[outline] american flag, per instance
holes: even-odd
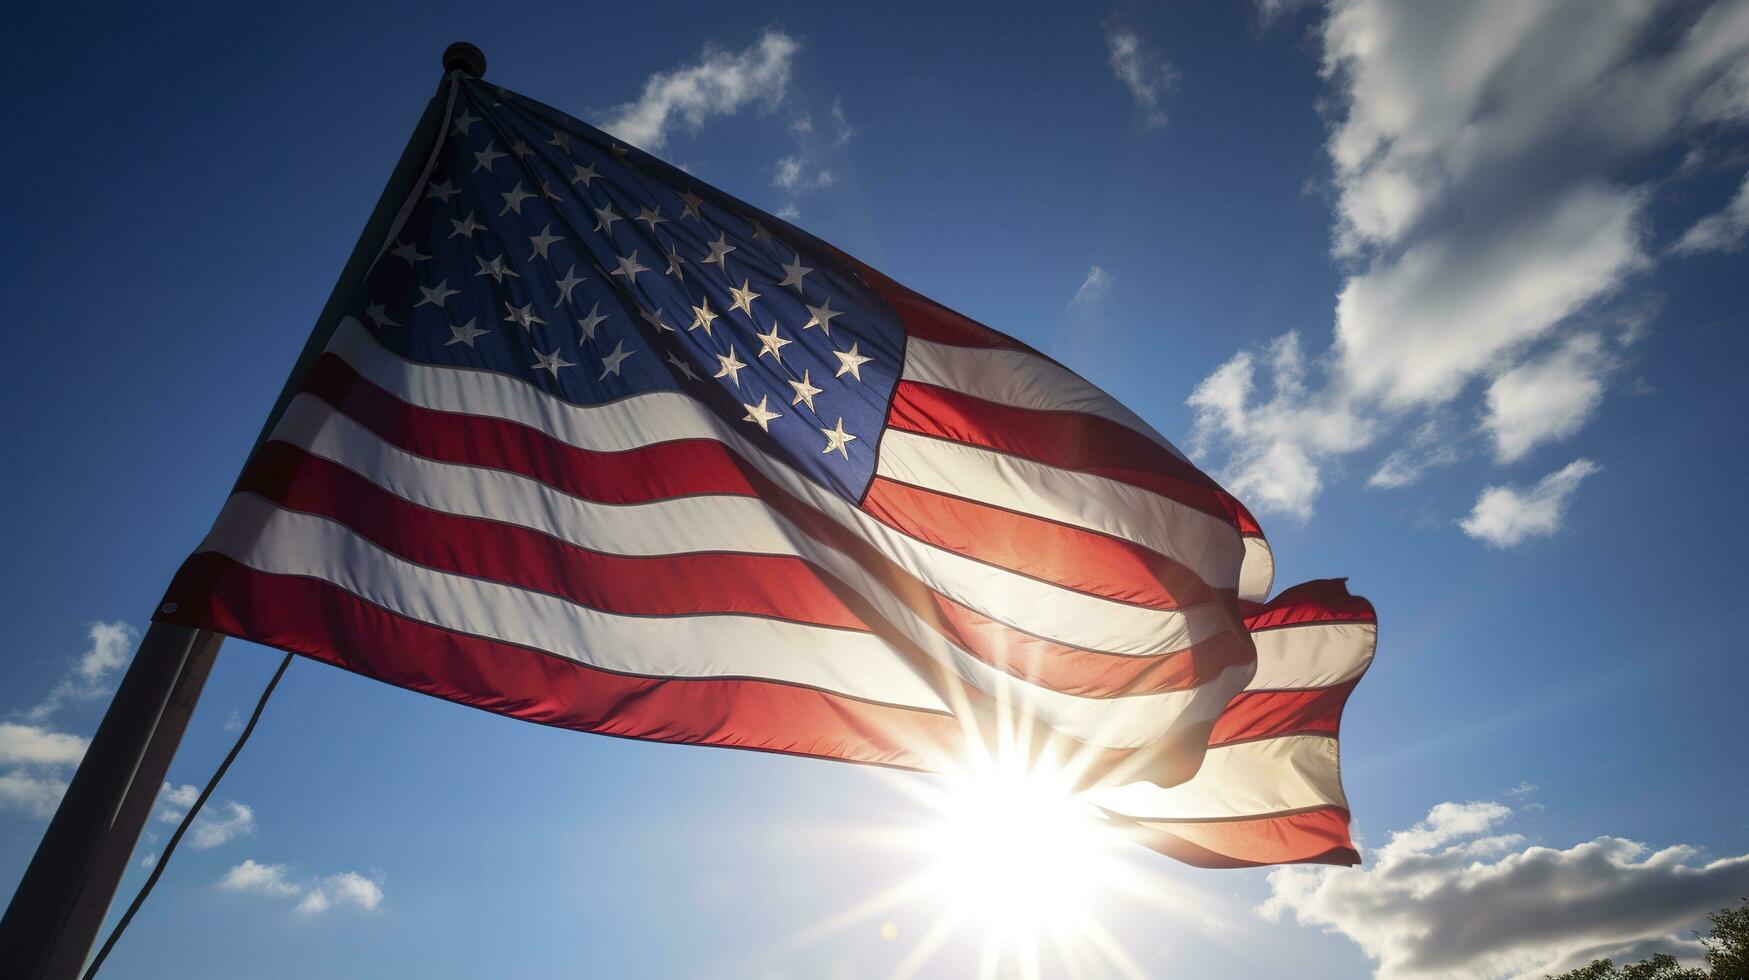
[[[1071,759],[1090,799],[1173,857],[1207,866],[1355,860],[1334,742],[1343,702],[1373,653],[1373,611],[1334,580],[1300,586],[1267,603],[1273,559],[1252,515],[1136,414],[1049,357],[924,298],[812,236],[554,109],[456,72],[447,79],[442,134],[370,270],[245,469],[208,536],[177,574],[157,617],[289,650],[404,687],[533,722],[624,737],[743,748],[922,770],[951,770],[993,735]]]

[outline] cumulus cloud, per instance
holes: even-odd
[[[1737,251],[1741,249],[1744,237],[1749,233],[1749,173],[1745,175],[1734,196],[1724,209],[1704,218],[1688,229],[1673,247],[1673,251],[1685,254],[1712,251]]]
[[[782,100],[789,83],[792,63],[800,43],[780,30],[767,30],[751,45],[736,53],[708,46],[697,63],[651,75],[637,100],[620,105],[610,112],[604,129],[646,150],[656,151],[662,148],[677,127],[696,132],[710,117],[730,115],[752,104],[774,105]]]
[[[0,764],[17,764],[43,766],[77,766],[89,742],[83,737],[54,731],[35,725],[0,722]]]
[[[99,698],[109,693],[110,676],[127,662],[128,656],[138,639],[137,631],[123,621],[96,621],[87,627],[88,646],[44,699],[24,712],[26,718],[35,722],[44,721],[68,703]]]
[[[1605,377],[1614,363],[1601,338],[1594,334],[1576,334],[1545,355],[1522,363],[1497,376],[1487,388],[1483,424],[1493,439],[1496,459],[1502,463],[1515,462],[1539,444],[1567,439],[1583,426],[1603,401]]]
[[[380,881],[353,871],[346,871],[303,882],[291,880],[286,864],[261,864],[249,858],[229,870],[218,882],[220,888],[241,893],[281,898],[299,897],[295,910],[299,915],[316,915],[344,905],[366,911],[374,911],[382,904],[384,893]]]
[[[1140,36],[1132,30],[1121,27],[1109,27],[1106,34],[1109,54],[1109,64],[1116,78],[1125,86],[1143,117],[1143,124],[1147,129],[1165,125],[1168,119],[1161,106],[1162,99],[1177,85],[1180,73],[1158,53],[1147,48]]]
[[[67,781],[58,774],[35,772],[20,768],[0,773],[0,809],[18,810],[37,817],[51,816],[67,788]]]
[[[1495,548],[1507,548],[1518,544],[1528,538],[1551,536],[1563,526],[1562,519],[1572,496],[1583,479],[1598,471],[1599,467],[1589,460],[1581,458],[1550,474],[1527,489],[1510,486],[1488,486],[1482,492],[1469,516],[1459,523],[1465,533]]]
[[[215,848],[243,836],[253,836],[256,829],[255,814],[252,807],[233,800],[210,801],[195,819],[188,832],[189,845],[198,850]],[[191,784],[175,785],[166,782],[162,785],[156,818],[160,823],[179,824],[199,797],[199,789]]]
[[[1605,836],[1564,849],[1530,845],[1522,836],[1502,830],[1514,811],[1496,802],[1440,803],[1420,824],[1395,834],[1357,869],[1288,867],[1269,874],[1270,896],[1258,912],[1273,922],[1286,915],[1353,940],[1374,963],[1379,980],[1536,978],[1605,956],[1640,956],[1657,949],[1692,955],[1696,944],[1680,937],[1710,912],[1749,892],[1749,855],[1709,860],[1698,849],[1680,844],[1656,851],[1637,841]]]
[[[1332,123],[1327,146],[1334,203],[1331,246],[1347,272],[1336,298],[1330,345],[1268,403],[1263,417],[1357,425],[1350,435],[1297,446],[1263,425],[1225,425],[1228,415],[1207,415],[1202,431],[1209,451],[1224,451],[1228,472],[1264,486],[1257,508],[1302,517],[1310,514],[1328,469],[1353,451],[1389,446],[1368,483],[1381,489],[1408,485],[1452,454],[1429,455],[1411,444],[1430,415],[1476,409],[1497,461],[1515,461],[1542,445],[1568,438],[1596,413],[1630,332],[1605,337],[1590,324],[1622,308],[1645,304],[1633,286],[1656,261],[1648,243],[1648,210],[1662,179],[1646,175],[1662,148],[1705,127],[1736,126],[1749,118],[1749,2],[1735,0],[1682,10],[1659,4],[1600,6],[1569,0],[1487,0],[1471,4],[1397,4],[1381,0],[1330,3],[1319,28]],[[1254,379],[1256,359],[1241,353],[1208,376],[1210,390]],[[1693,240],[1708,243],[1732,240],[1730,222],[1718,215]],[[1211,392],[1200,387],[1190,403],[1201,411]],[[1262,3],[1265,20],[1287,5]]]

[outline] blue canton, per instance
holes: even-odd
[[[575,405],[601,404],[656,390],[681,391],[697,399],[760,448],[852,502],[859,502],[873,476],[878,444],[903,357],[904,332],[893,311],[828,245],[558,111],[477,80],[461,80],[436,162],[404,224],[371,271],[352,311],[388,348],[413,361],[508,374]]]

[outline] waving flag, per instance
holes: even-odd
[[[442,137],[364,280],[251,459],[209,535],[173,580],[158,617],[295,651],[394,684],[529,721],[623,737],[727,746],[926,770],[951,769],[992,732],[1072,757],[1096,801],[1181,860],[1212,865],[1354,860],[1335,760],[1336,717],[1371,652],[1371,609],[1328,582],[1268,602],[1271,555],[1250,513],[1134,413],[1050,358],[918,295],[810,235],[555,110],[458,73],[451,76]]]

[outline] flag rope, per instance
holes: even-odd
[[[230,750],[206,784],[173,833],[148,877],[83,974],[83,980],[92,980],[158,881],[180,841],[252,734],[270,697],[293,659],[293,654],[287,653],[262,692],[250,717]]]

